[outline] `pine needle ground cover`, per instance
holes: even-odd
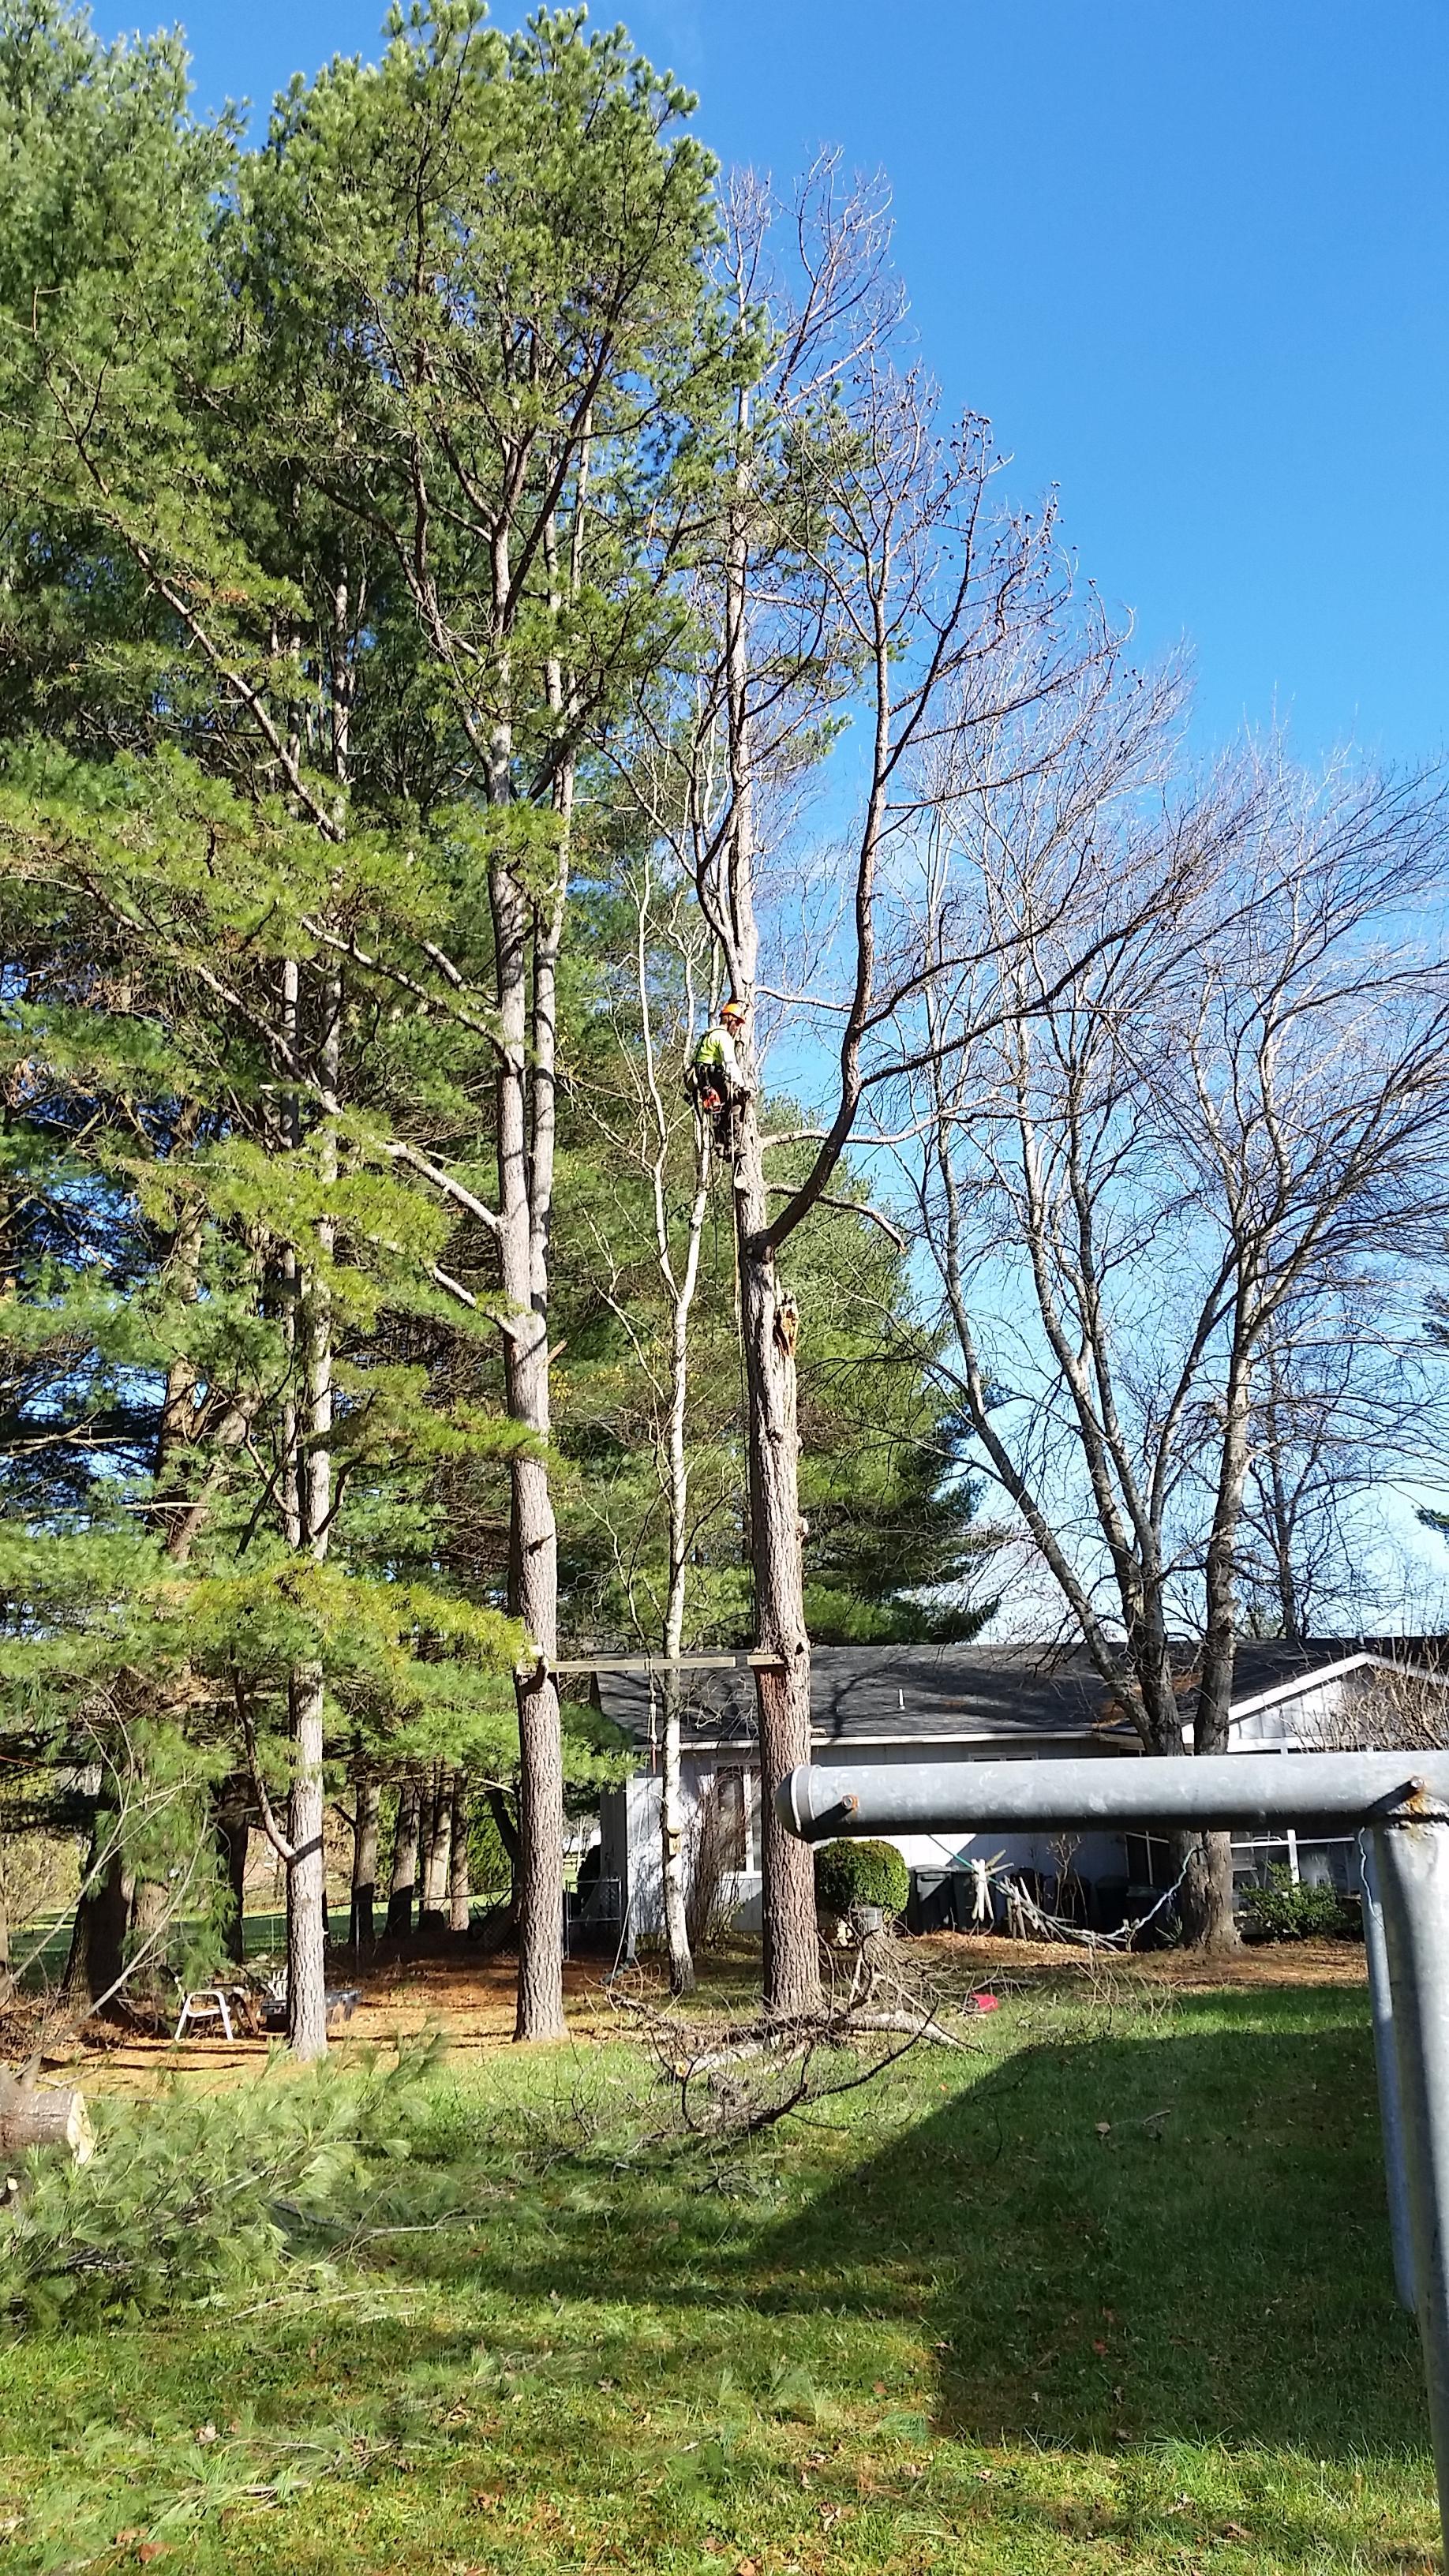
[[[410,2160],[383,2166],[330,2230],[312,2202],[281,2271],[109,2327],[18,2334],[0,2354],[0,2567],[54,2571],[171,2563],[200,2571],[409,2571],[416,2576],[625,2569],[694,2576],[917,2576],[917,2571],[1411,2571],[1437,2564],[1437,2535],[1414,2331],[1393,2305],[1365,1996],[1333,1989],[1008,1999],[971,2058],[918,2054],[878,2087],[726,2156],[652,2141],[668,2106],[624,2045],[553,2050],[430,2071]]]

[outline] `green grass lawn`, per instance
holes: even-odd
[[[397,2571],[726,2571],[778,2576],[930,2571],[1406,2571],[1437,2564],[1437,2532],[1414,2330],[1393,2303],[1365,1996],[1323,1989],[1140,1997],[1115,2005],[1022,1995],[985,2023],[979,2058],[919,2054],[876,2087],[750,2148],[715,2156],[645,2143],[667,2106],[623,2046],[492,2057],[465,2078],[439,2073],[419,2159],[389,2185],[372,2234],[326,2269],[145,2325],[37,2336],[0,2350],[0,2568],[114,2569],[170,2554],[196,2571]]]

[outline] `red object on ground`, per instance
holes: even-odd
[[[994,2011],[999,2008],[1001,1999],[992,1993],[982,1992],[976,1994],[972,1999],[973,2006],[977,2013]]]

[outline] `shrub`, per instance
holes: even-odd
[[[817,1909],[821,1914],[845,1919],[862,1906],[880,1906],[889,1916],[904,1913],[908,1901],[910,1884],[908,1866],[894,1846],[886,1842],[838,1840],[818,1848],[815,1857],[815,1885]]]
[[[1353,1916],[1332,1886],[1295,1883],[1286,1864],[1273,1864],[1266,1884],[1246,1890],[1243,1905],[1245,1927],[1251,1938],[1292,1941],[1351,1933],[1355,1928]]]

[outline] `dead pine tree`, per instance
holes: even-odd
[[[689,1920],[689,1853],[682,1793],[681,1732],[684,1701],[677,1664],[685,1645],[689,1567],[702,1530],[719,1505],[718,1494],[695,1491],[690,1434],[692,1331],[704,1236],[716,1174],[713,1127],[688,1087],[694,1047],[719,1002],[720,957],[692,899],[690,876],[656,836],[663,803],[676,786],[672,762],[652,760],[648,744],[635,744],[636,765],[620,779],[620,807],[626,822],[651,836],[623,882],[633,928],[632,970],[626,1005],[628,1020],[607,1090],[574,1088],[621,1170],[644,1185],[652,1276],[641,1283],[637,1233],[628,1208],[622,1214],[625,1253],[616,1252],[615,1229],[596,1218],[600,1285],[648,1389],[648,1436],[668,1534],[663,1593],[633,1565],[620,1568],[640,1645],[657,1643],[667,1668],[659,1679],[661,1900],[671,1990],[678,1996],[694,1989],[695,1971]]]
[[[912,367],[894,367],[902,302],[888,267],[888,223],[879,190],[842,192],[833,155],[820,161],[785,214],[753,180],[738,182],[728,198],[720,277],[743,338],[765,332],[765,358],[739,391],[695,582],[693,614],[708,643],[684,691],[655,727],[653,752],[677,763],[677,793],[660,810],[724,959],[729,993],[744,1006],[743,1080],[731,1123],[729,1155],[746,1388],[749,1534],[755,1598],[764,1888],[764,1994],[770,2010],[789,2017],[819,2009],[820,1979],[811,1856],[778,1822],[774,1790],[810,1753],[810,1646],[805,1617],[805,1540],[798,1492],[797,1309],[786,1266],[791,1237],[837,1186],[863,1205],[842,1167],[865,1100],[900,1069],[895,1024],[902,997],[918,990],[921,966],[899,903],[899,870],[927,807],[922,763],[945,725],[982,722],[1003,696],[1050,699],[1102,649],[1094,617],[1062,618],[1072,588],[1047,516],[1034,522],[994,505],[995,454],[983,422],[938,425],[933,390]],[[774,1182],[769,1157],[788,1140],[769,1120],[760,1070],[768,1036],[786,1012],[797,1041],[808,1031],[835,1068],[803,1173]],[[812,786],[847,711],[856,718],[849,820],[841,833],[834,777],[828,854],[817,866],[807,832]],[[792,981],[792,924],[819,907],[822,884],[830,917],[818,934],[810,989]]]

